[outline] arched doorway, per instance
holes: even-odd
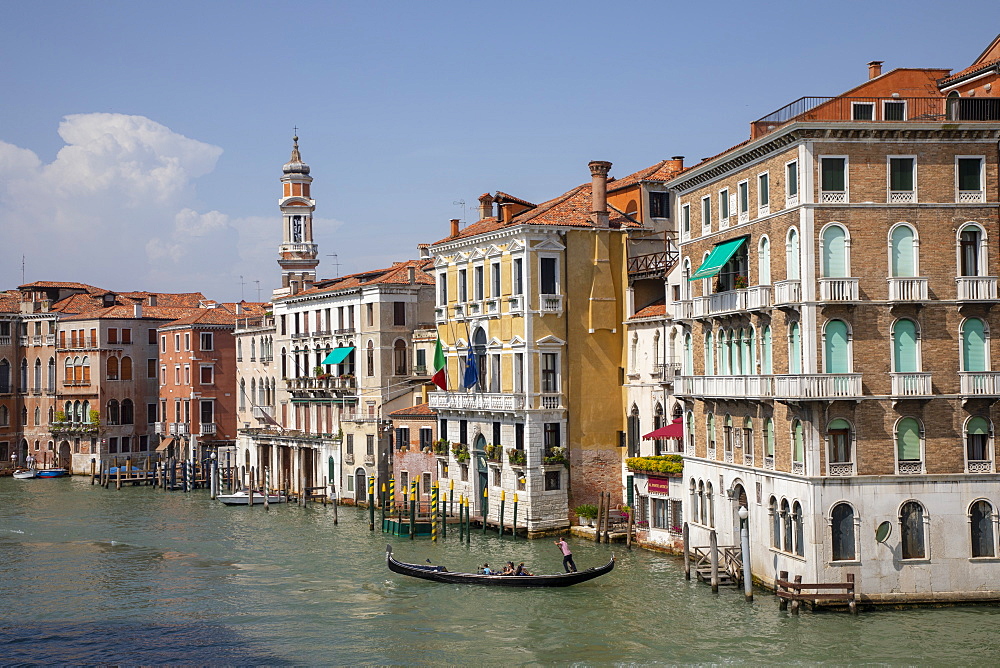
[[[488,497],[484,496],[484,490],[488,489],[488,467],[486,459],[485,450],[486,440],[482,433],[477,435],[474,444],[474,455],[476,459],[476,463],[478,476],[478,492],[477,496],[481,505],[481,513],[484,519],[487,517],[489,508]]]
[[[739,509],[742,507],[748,507],[748,502],[746,493],[742,484],[738,483],[733,487],[732,494],[732,513],[734,532],[734,540],[738,545],[740,538],[740,526]]]
[[[358,504],[365,502],[367,498],[367,478],[365,469],[360,467],[356,469],[355,478],[355,499]]]
[[[60,443],[58,451],[58,466],[72,470],[71,445],[65,440]]]

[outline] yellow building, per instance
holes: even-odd
[[[622,437],[623,295],[627,285],[627,235],[641,224],[607,203],[609,162],[590,162],[592,181],[538,206],[503,193],[480,197],[480,220],[462,229],[454,219],[450,235],[429,247],[436,261],[436,323],[447,361],[447,390],[430,394],[430,406],[439,413],[439,437],[448,444],[437,447],[441,478],[454,481],[456,493],[471,497],[473,514],[510,527],[515,492],[518,500],[517,526],[531,534],[568,527],[573,506],[596,502],[598,491],[611,491],[617,502],[621,495]],[[501,494],[505,500],[505,516],[500,518]]]

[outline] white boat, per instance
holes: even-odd
[[[35,469],[21,468],[17,468],[13,473],[13,477],[17,479],[31,479],[37,477],[37,472]]]
[[[263,505],[265,501],[264,494],[258,490],[253,490],[252,494],[250,489],[244,489],[236,491],[232,494],[217,495],[217,499],[226,505],[251,505],[251,497],[252,499],[252,505]],[[277,503],[283,503],[287,500],[284,495],[275,493],[267,494],[267,500],[268,504]]]

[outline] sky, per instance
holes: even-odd
[[[372,269],[417,256],[416,245],[447,237],[450,218],[475,221],[478,195],[500,190],[537,204],[590,180],[588,161],[609,159],[618,178],[678,154],[690,164],[747,139],[750,122],[802,96],[834,96],[866,80],[868,60],[885,60],[884,71],[897,67],[965,68],[1000,31],[1000,2],[948,2],[947,21],[938,2],[647,2],[535,1],[309,2],[70,2],[3,0],[0,45],[0,290],[37,280],[78,281],[118,291],[200,292],[219,301],[267,299],[281,279],[276,260],[281,231],[279,179],[297,126],[302,157],[311,167],[321,279]]]

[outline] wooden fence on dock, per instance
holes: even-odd
[[[788,581],[788,571],[780,571],[779,577],[775,582],[775,594],[780,599],[779,606],[781,610],[787,609],[790,600],[792,614],[798,614],[801,603],[805,602],[811,604],[814,608],[821,603],[845,603],[852,614],[857,614],[857,603],[854,574],[847,574],[847,581],[835,583],[802,583],[802,575],[796,575],[793,580]]]

